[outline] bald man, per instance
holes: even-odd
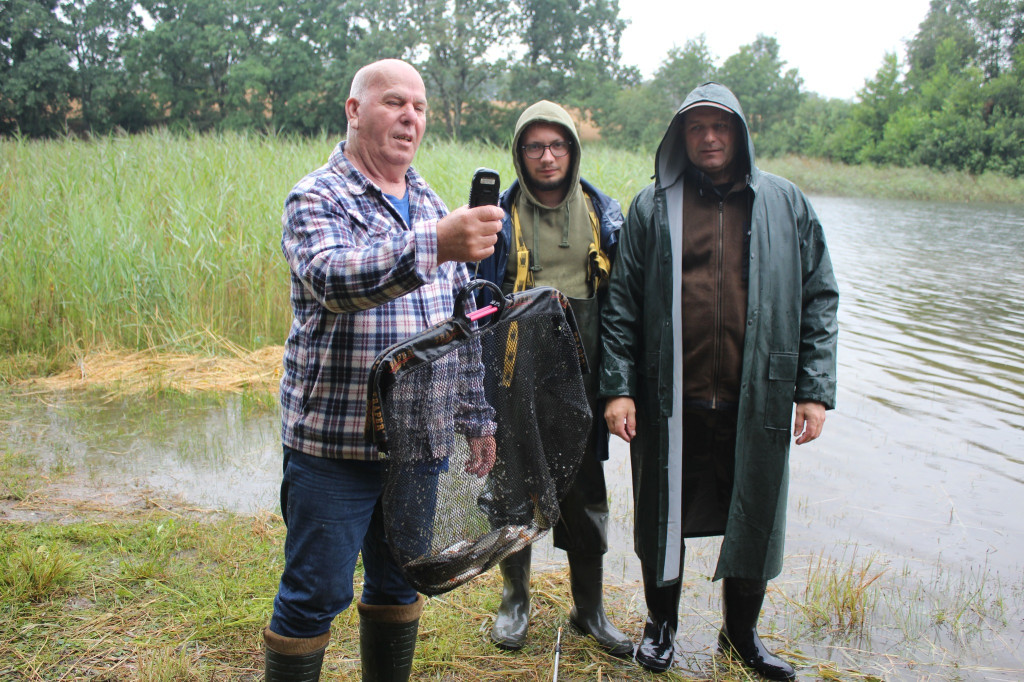
[[[426,128],[427,102],[423,80],[413,66],[399,60],[383,60],[365,66],[355,74],[345,108],[348,122],[347,138],[338,144],[325,165],[300,180],[285,200],[282,247],[291,272],[292,327],[286,342],[281,386],[283,461],[281,508],[287,529],[284,566],[270,624],[265,630],[265,680],[318,680],[333,619],[353,601],[353,573],[361,551],[365,580],[359,602],[362,680],[407,680],[411,669],[423,599],[404,578],[385,543],[380,503],[387,463],[363,435],[368,371],[375,357],[387,347],[451,316],[457,293],[469,279],[465,264],[491,255],[504,212],[495,206],[462,207],[451,213],[411,165]],[[485,404],[479,413],[458,414],[474,455],[467,469],[486,476],[495,458],[493,423],[485,417]]]

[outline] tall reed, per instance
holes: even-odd
[[[250,348],[283,343],[290,323],[287,268],[280,251],[283,198],[298,179],[324,163],[338,140],[236,134],[185,136],[156,132],[132,137],[101,137],[90,140],[0,141],[0,253],[0,352],[53,354],[59,349],[82,351],[104,346],[132,349],[154,348],[215,354],[228,343]],[[514,176],[508,151],[497,147],[426,141],[415,164],[451,208],[465,203],[472,171],[481,165],[499,169],[506,186]],[[631,198],[630,173],[613,173],[622,202]],[[623,168],[606,152],[595,154],[594,167]]]
[[[287,268],[280,252],[282,199],[299,178],[324,163],[338,140],[324,137],[309,139],[248,134],[176,135],[160,131],[137,136],[43,141],[0,139],[0,354],[74,355],[100,347],[131,349],[153,348],[207,354],[223,353],[228,346],[252,349],[284,342],[290,323]],[[995,178],[971,179],[910,170],[850,169],[832,164],[789,158],[764,164],[789,176],[812,193],[867,193],[904,189],[909,196],[919,196],[934,180],[942,196],[1024,198],[1024,181]],[[449,142],[427,137],[414,164],[452,209],[466,202],[471,174],[479,165],[496,169],[505,187],[515,178],[509,150],[496,146]],[[650,181],[654,161],[649,156],[612,149],[598,143],[585,146],[581,173],[628,209],[632,197]],[[955,195],[950,184],[968,192]]]
[[[200,330],[250,347],[282,340],[288,327],[287,270],[279,253],[281,200],[295,178],[321,162],[331,143],[251,136],[180,137],[158,133],[135,137],[105,137],[90,141],[4,142],[2,232],[0,276],[0,350],[46,352],[61,346],[86,347],[105,345],[132,348],[185,345],[191,350],[208,350],[210,335],[195,335]]]

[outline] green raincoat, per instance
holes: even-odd
[[[714,579],[729,577],[768,580],[780,574],[783,557],[793,405],[795,401],[819,401],[831,410],[835,405],[838,290],[821,225],[803,193],[789,181],[756,169],[752,142],[737,98],[721,84],[707,83],[690,92],[669,126],[655,157],[655,181],[635,196],[623,228],[602,323],[601,396],[633,396],[637,407],[637,434],[630,444],[635,514],[634,543],[643,564],[657,571],[659,586],[681,579],[683,543],[681,490],[682,452],[681,243],[683,171],[689,163],[685,150],[682,109],[702,100],[724,105],[739,114],[747,143],[748,183],[753,192],[748,301],[738,419],[734,481],[727,522]]]

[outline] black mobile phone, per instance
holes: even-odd
[[[498,172],[487,168],[478,168],[474,173],[472,181],[468,204],[470,208],[483,205],[497,205],[500,191],[500,180]]]

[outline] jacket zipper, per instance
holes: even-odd
[[[724,272],[723,256],[724,240],[724,199],[720,198],[718,204],[718,226],[717,233],[715,299],[714,342],[714,364],[712,378],[712,409],[718,409],[718,394],[722,349],[722,292]]]

